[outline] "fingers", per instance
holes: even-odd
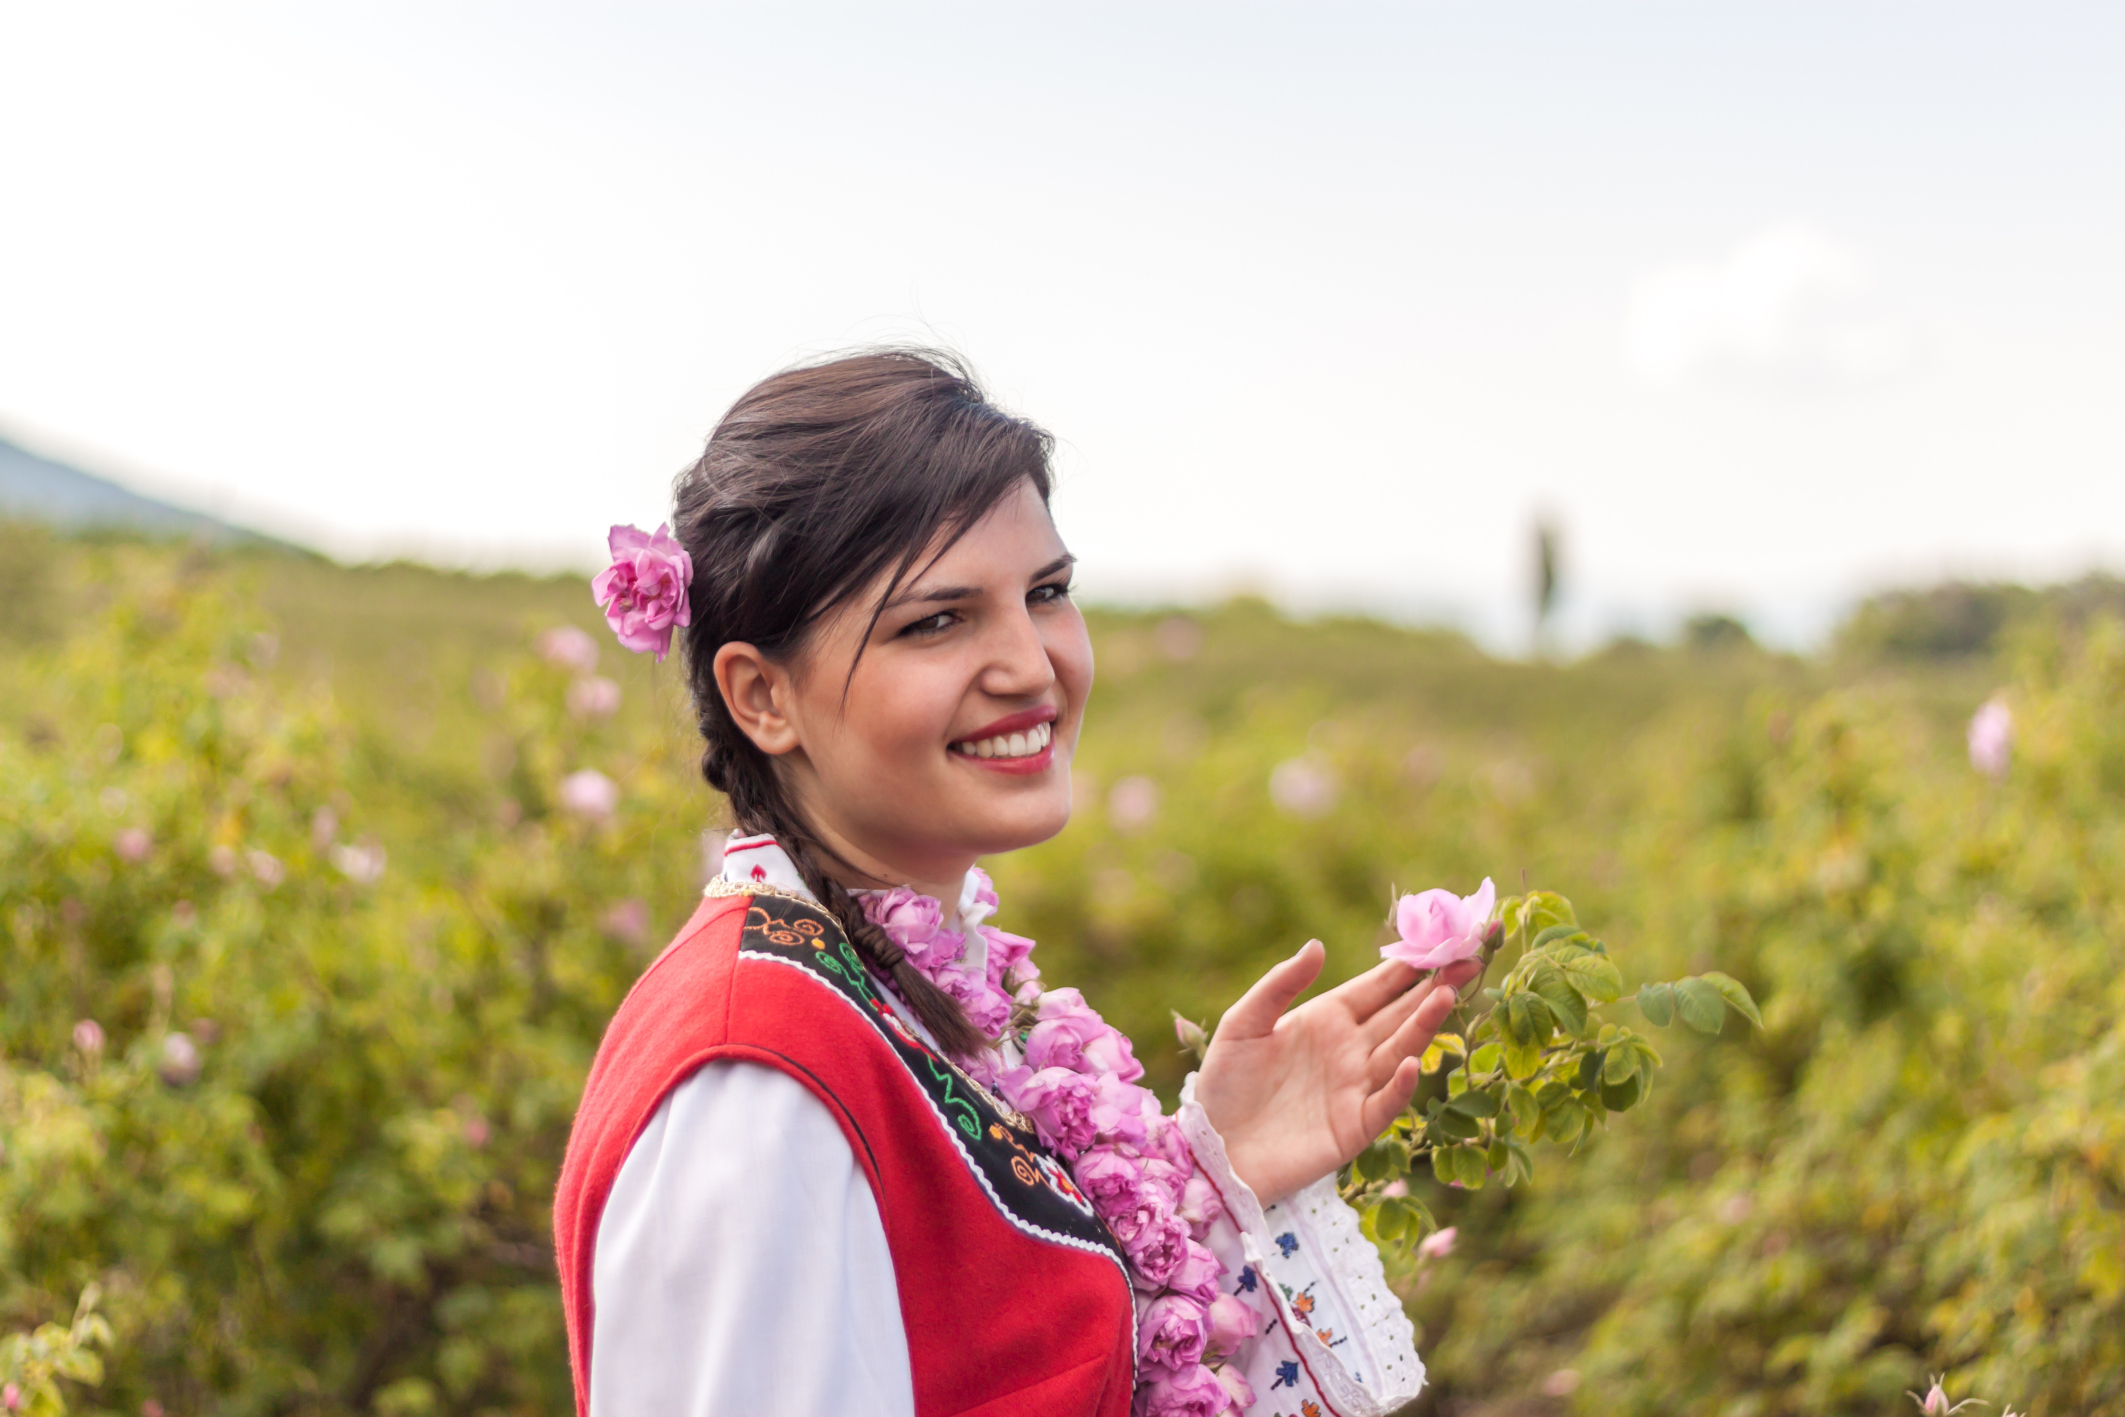
[[[1259,1037],[1271,1032],[1286,1008],[1318,975],[1325,959],[1325,950],[1319,941],[1310,941],[1293,956],[1268,970],[1221,1018],[1217,1031],[1220,1037],[1239,1039]]]
[[[1395,1075],[1405,1061],[1417,1058],[1428,1047],[1457,1002],[1456,990],[1441,985],[1431,989],[1389,1039],[1374,1050],[1369,1060],[1368,1077],[1374,1079]]]
[[[1368,1097],[1363,1104],[1361,1121],[1366,1139],[1378,1137],[1411,1102],[1421,1077],[1420,1065],[1415,1058],[1407,1058],[1395,1069],[1386,1085]]]
[[[1379,964],[1339,986],[1331,993],[1343,1001],[1357,1019],[1362,1021],[1402,998],[1423,976],[1421,971],[1401,961],[1384,960]]]

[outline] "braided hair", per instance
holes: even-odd
[[[714,655],[726,642],[747,642],[778,663],[796,659],[824,617],[885,581],[869,608],[871,625],[923,556],[940,554],[1027,479],[1046,503],[1051,493],[1051,435],[989,403],[962,360],[938,351],[888,347],[785,370],[752,387],[723,417],[699,458],[675,483],[674,533],[693,559],[685,655],[706,781],[726,797],[736,830],[773,835],[870,967],[887,979],[946,1052],[968,1057],[987,1045],[959,1004],[911,964],[833,873],[857,874],[802,816],[777,765],[739,727],[714,678]]]

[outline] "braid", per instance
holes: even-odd
[[[726,794],[736,826],[745,834],[771,834],[788,855],[808,889],[840,923],[847,938],[874,972],[887,979],[946,1053],[970,1058],[992,1045],[971,1023],[962,1007],[909,961],[900,946],[866,915],[853,895],[824,868],[820,858],[840,859],[817,842],[785,800],[771,763],[730,726],[739,744],[712,730],[706,713],[701,724],[708,747],[703,753],[702,772],[712,787]]]

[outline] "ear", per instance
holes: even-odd
[[[748,642],[728,642],[718,648],[711,666],[716,685],[737,726],[762,752],[770,756],[784,755],[800,746],[800,738],[788,711],[796,689],[791,675]]]

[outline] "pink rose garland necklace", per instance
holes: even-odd
[[[1135,1411],[1148,1417],[1202,1417],[1253,1403],[1253,1392],[1236,1366],[1221,1362],[1260,1330],[1257,1312],[1220,1288],[1223,1267],[1202,1241],[1224,1210],[1215,1188],[1198,1170],[1185,1141],[1152,1092],[1134,1084],[1144,1073],[1126,1036],[1106,1023],[1075,988],[1043,990],[1030,956],[1034,942],[983,923],[999,903],[987,875],[975,867],[960,905],[961,930],[947,927],[940,902],[907,888],[857,893],[866,915],[900,946],[911,963],[960,1004],[985,1035],[1000,1041],[1012,1030],[1013,1000],[1030,1012],[1030,1023],[1015,1040],[1025,1061],[1008,1069],[997,1050],[959,1062],[977,1082],[994,1091],[1030,1119],[1042,1142],[1067,1164],[1078,1187],[1105,1221],[1127,1255],[1133,1283],[1148,1299],[1138,1322],[1139,1387]],[[983,946],[970,952],[970,934]]]

